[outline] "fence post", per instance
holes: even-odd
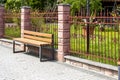
[[[4,16],[5,10],[4,5],[1,4],[0,7],[0,38],[4,36],[5,29],[5,25]]]
[[[31,30],[30,19],[30,7],[26,6],[23,6],[21,9],[21,37],[23,37],[23,30]]]
[[[57,55],[58,61],[63,62],[64,61],[64,57],[67,53],[68,54],[69,49],[70,45],[70,25],[69,21],[70,9],[70,5],[68,4],[59,4],[58,7],[58,57]]]

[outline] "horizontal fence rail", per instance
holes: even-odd
[[[120,60],[120,54],[119,56],[120,50],[120,17],[118,16],[114,16],[108,15],[108,12],[103,13],[103,12],[96,15],[90,16],[84,16],[81,14],[77,14],[73,16],[70,16],[70,21],[69,21],[71,25],[70,28],[70,48],[69,53],[70,51],[71,55],[86,59],[87,59],[99,62],[107,64],[116,65],[117,65],[117,61]],[[87,19],[89,19],[89,22],[87,22]],[[107,15],[102,15],[102,14],[106,14]]]

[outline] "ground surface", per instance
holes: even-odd
[[[109,77],[104,76],[100,74],[98,74],[94,72],[92,72],[82,69],[79,68],[79,69],[68,65],[64,63],[61,63],[54,61],[39,62],[39,58],[34,56],[28,55],[23,53],[19,53],[13,54],[12,49],[12,47],[8,46],[10,47],[4,46],[0,44],[0,80],[116,80],[118,79],[113,79]]]

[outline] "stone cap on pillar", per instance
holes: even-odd
[[[58,4],[58,12],[69,12],[70,10],[70,5],[68,4]]]
[[[28,9],[32,8],[28,6],[23,6],[21,8]]]
[[[62,4],[58,4],[58,6],[70,6],[70,4],[60,3]]]
[[[4,7],[4,4],[0,4],[0,7]]]

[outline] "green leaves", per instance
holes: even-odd
[[[71,5],[71,12],[74,16],[75,12],[79,12],[81,8],[85,8],[86,10],[86,4],[87,6],[86,1],[87,0],[62,0],[63,3],[66,3]],[[98,10],[102,9],[102,7],[101,0],[90,0],[90,9],[91,13],[95,11],[100,11]]]
[[[84,7],[86,3],[84,2],[87,0],[63,0],[63,3],[66,3],[71,5],[71,13],[73,14],[77,11],[79,11],[81,7]]]
[[[0,3],[3,4],[7,1],[5,0],[0,0]]]
[[[90,10],[92,11],[96,11],[94,10],[98,11],[102,9],[102,5],[101,0],[91,0],[90,3]]]
[[[6,0],[5,5],[6,8],[8,9],[12,9],[17,10],[21,8],[21,6],[29,6],[33,9],[44,10],[46,9],[46,7],[52,8],[54,5],[55,2],[56,4],[56,0]]]
[[[21,5],[21,0],[7,0],[6,4],[5,2],[5,7],[8,9],[14,9],[15,10],[20,9]]]

